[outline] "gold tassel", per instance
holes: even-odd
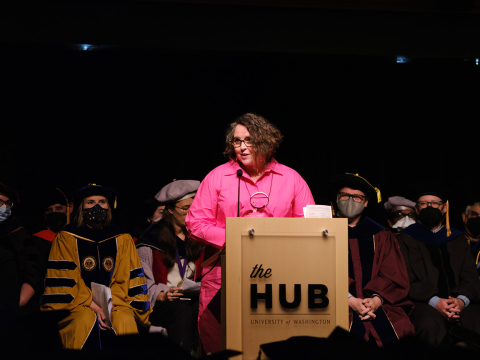
[[[450,226],[449,215],[449,202],[447,199],[446,206],[446,222],[447,236],[448,238],[451,234]]]
[[[377,195],[377,202],[380,203],[382,199],[381,196],[380,190],[378,188],[374,187],[364,178],[358,175],[358,173],[352,174],[354,173],[344,173],[346,174],[353,175],[358,177],[365,181],[366,183],[374,189]]]
[[[332,216],[335,216],[334,207],[332,202],[330,202],[332,211]]]

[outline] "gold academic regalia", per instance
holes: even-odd
[[[77,228],[69,224],[59,232],[53,241],[47,267],[47,274],[45,280],[45,290],[41,300],[41,311],[67,310],[71,313],[59,323],[59,329],[63,345],[69,349],[81,349],[95,325],[97,314],[89,307],[92,301],[91,282],[97,282],[110,287],[113,300],[113,309],[111,315],[112,327],[116,335],[133,334],[138,332],[138,326],[150,326],[148,319],[151,309],[144,274],[137,251],[130,235],[117,232],[122,229],[113,224],[99,237],[99,230]]]

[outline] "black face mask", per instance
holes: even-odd
[[[475,239],[476,238],[480,235],[480,217],[476,217],[474,218],[469,218],[465,224],[466,227]]]
[[[56,233],[67,223],[67,217],[65,213],[59,212],[52,212],[45,215],[45,216],[49,229]]]
[[[430,206],[425,207],[427,208],[422,209],[419,213],[419,221],[424,225],[428,227],[431,227],[440,224],[443,218],[443,216],[442,212],[438,209],[434,208]]]
[[[100,224],[105,222],[107,218],[108,213],[108,209],[103,208],[98,204],[91,208],[87,209],[84,210],[84,215],[87,220],[95,224]]]

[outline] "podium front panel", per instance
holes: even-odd
[[[257,359],[260,344],[284,340],[294,336],[305,336],[328,337],[336,326],[348,327],[348,298],[347,221],[343,219],[295,219],[273,218],[228,218],[227,223],[227,235],[224,285],[226,305],[225,319],[226,341],[225,348],[242,351],[244,359]],[[324,230],[328,231],[327,235],[322,234]],[[250,229],[254,231],[251,236]]]

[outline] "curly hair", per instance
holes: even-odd
[[[263,117],[259,115],[251,113],[247,113],[239,117],[229,125],[226,134],[225,149],[224,153],[229,159],[234,160],[236,157],[235,151],[232,143],[236,126],[241,125],[245,126],[250,134],[254,151],[254,159],[258,156],[263,156],[265,159],[265,164],[268,164],[271,160],[283,139],[283,136],[280,132],[277,127],[272,124]]]

